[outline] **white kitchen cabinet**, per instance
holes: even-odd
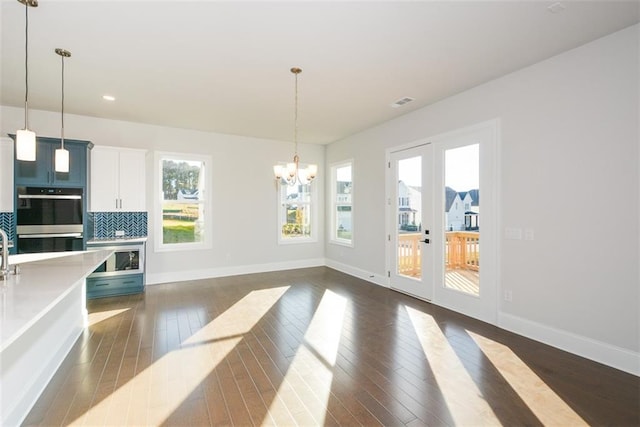
[[[94,146],[91,153],[91,162],[90,185],[91,192],[89,210],[96,212],[136,212],[145,211],[145,183],[146,179],[145,172],[145,150],[129,149],[114,147]]]
[[[13,212],[14,173],[13,145],[13,141],[11,138],[3,137],[0,140],[0,212]]]

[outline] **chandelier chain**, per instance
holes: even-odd
[[[298,140],[297,136],[298,132],[298,73],[295,73],[295,94],[294,117],[294,152],[297,157]]]

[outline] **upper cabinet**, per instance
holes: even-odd
[[[90,191],[90,211],[99,212],[105,212],[124,211],[128,212],[145,211],[145,183],[146,179],[145,172],[145,165],[146,151],[142,150],[100,146],[95,146],[92,151],[91,156]]]
[[[0,138],[0,212],[13,212],[13,194],[14,190],[13,181],[13,140],[6,138]]]
[[[14,164],[15,172],[15,185],[46,186],[77,187],[86,187],[87,165],[87,152],[91,142],[85,141],[69,140],[65,139],[65,148],[69,151],[70,165],[68,173],[56,172],[54,168],[54,160],[55,150],[61,147],[61,141],[57,138],[38,137],[36,149],[36,161],[22,161],[16,159]]]

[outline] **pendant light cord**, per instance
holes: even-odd
[[[28,11],[29,7],[27,2],[25,2],[25,129],[28,129],[28,94],[29,90],[28,83]]]
[[[61,88],[62,86],[61,105],[61,148],[64,149],[64,98],[65,94],[64,85],[65,80],[64,77],[64,60],[65,56],[61,54],[62,68],[62,81]]]

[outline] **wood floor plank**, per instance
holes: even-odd
[[[91,321],[30,413],[23,425],[134,425],[201,426],[314,425],[420,426],[487,425],[640,425],[640,378],[536,342],[464,316],[326,268],[322,267],[148,286],[145,294],[88,301]],[[281,288],[281,296],[257,318],[244,300],[255,292],[268,292]],[[247,317],[255,318],[253,324],[246,324]],[[220,340],[201,337],[225,337]]]

